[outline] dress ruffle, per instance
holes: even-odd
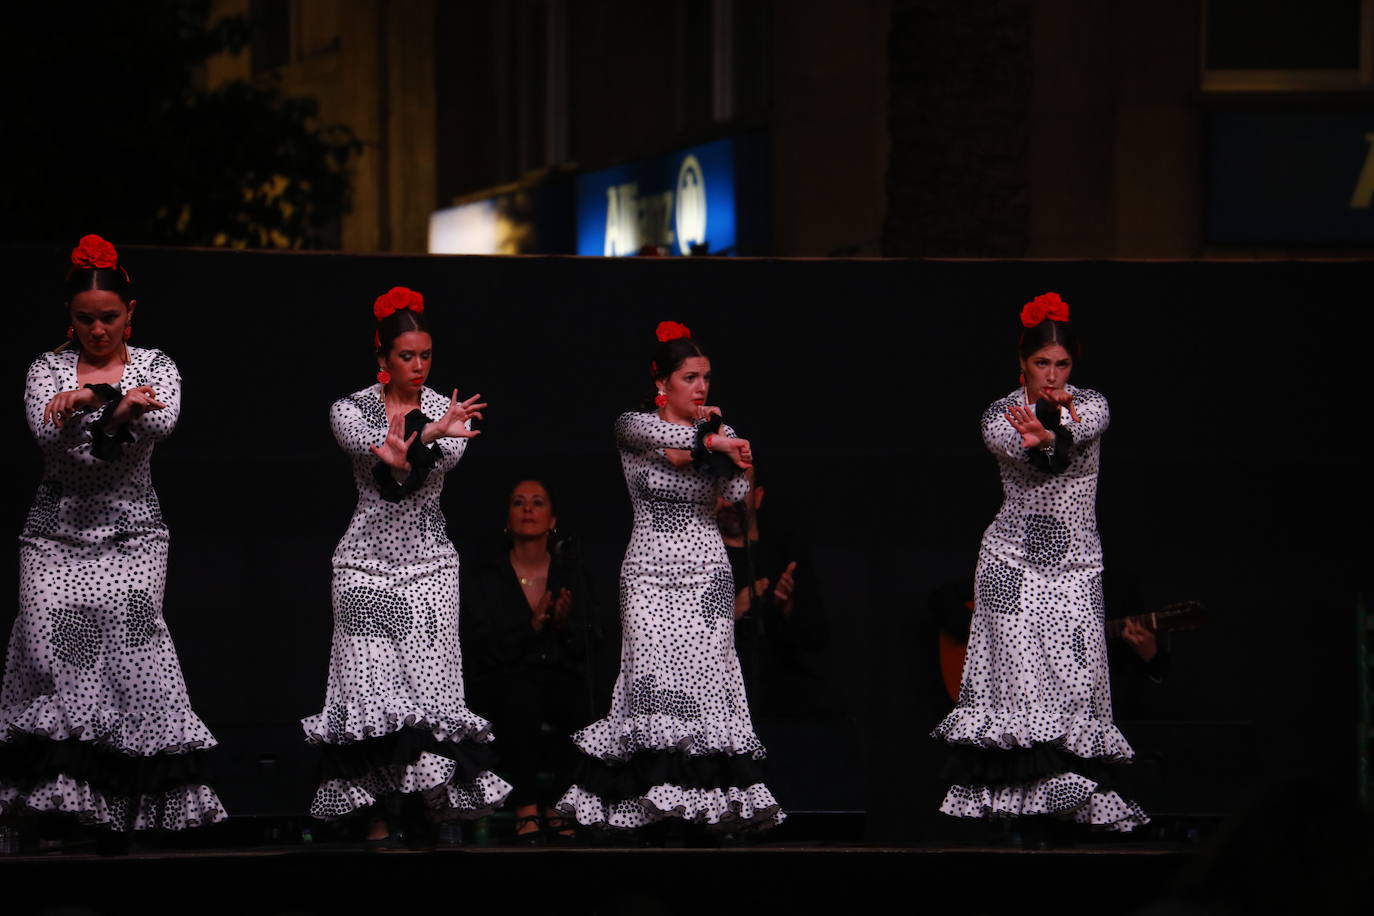
[[[302,720],[307,742],[343,745],[393,734],[404,729],[418,729],[431,733],[437,741],[470,741],[484,743],[491,740],[490,723],[464,707],[442,712],[428,709],[411,700],[376,696],[362,698],[358,701],[335,703],[320,713]]]
[[[57,813],[75,816],[84,823],[100,825],[119,831],[146,830],[181,830],[225,820],[226,812],[214,790],[205,785],[188,785],[162,792],[127,796],[106,794],[86,783],[60,774],[26,790],[10,782],[0,782],[0,814],[21,813]]]
[[[653,713],[626,717],[611,716],[597,721],[574,733],[573,740],[587,756],[610,761],[625,761],[642,752],[677,751],[684,755],[699,756],[720,754],[761,759],[765,756],[764,748],[747,719],[733,718],[721,721],[685,719],[669,715]]]
[[[360,701],[334,704],[322,713],[302,720],[308,742],[322,745],[321,780],[310,809],[312,816],[323,819],[339,818],[376,804],[381,797],[398,793],[419,794],[434,817],[440,819],[456,817],[475,818],[491,813],[511,792],[512,786],[488,770],[493,756],[486,746],[492,739],[489,722],[463,707],[441,714],[409,701],[371,696]]]
[[[485,816],[502,803],[512,790],[510,785],[487,769],[464,781],[456,760],[424,751],[413,763],[378,767],[359,777],[326,779],[320,785],[311,806],[311,816],[323,819],[339,818],[376,804],[383,796],[401,793],[418,793],[434,817],[441,819],[457,817],[470,818]]]
[[[752,825],[762,827],[778,825],[786,817],[764,783],[761,760],[750,755],[716,754],[697,756],[672,751],[640,752],[625,762],[609,762],[592,758],[585,759],[572,785],[558,804],[558,808],[584,825],[601,825],[630,829],[669,817],[729,829]]]
[[[1021,816],[1050,815],[1103,830],[1126,832],[1149,823],[1149,818],[1140,806],[1099,785],[1096,781],[1076,773],[1068,772],[1019,785],[1001,786],[979,786],[955,785],[949,789],[941,806],[942,813],[959,817]]]
[[[955,708],[932,732],[933,737],[951,744],[1008,750],[1052,744],[1079,758],[1127,761],[1134,757],[1134,751],[1118,728],[1110,722],[1081,715],[1057,715],[1046,712],[1033,715],[1027,712],[968,706]]]
[[[214,747],[217,742],[202,721],[187,707],[154,713],[129,713],[109,707],[68,708],[58,695],[46,694],[32,698],[24,707],[0,710],[0,742],[14,741],[24,734],[43,736],[56,741],[76,740],[94,743],[128,755],[145,756],[183,753],[187,751]]]

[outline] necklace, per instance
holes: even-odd
[[[528,587],[533,583],[547,578],[547,557],[543,560],[541,564],[544,568],[542,574],[537,574],[533,571],[522,572],[517,566],[513,554],[510,559],[511,565],[522,587]]]

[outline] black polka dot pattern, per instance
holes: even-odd
[[[127,595],[127,620],[124,644],[126,648],[142,648],[148,646],[164,632],[160,627],[155,605],[147,591],[139,589],[130,589]]]
[[[634,514],[634,527],[621,571],[620,608],[623,632],[622,663],[608,716],[573,735],[584,754],[614,765],[637,754],[742,755],[760,760],[766,754],[754,731],[748,709],[731,624],[734,595],[728,560],[714,515],[717,496],[742,499],[748,486],[743,474],[722,481],[692,467],[676,468],[664,457],[663,449],[692,449],[696,430],[666,422],[653,413],[628,413],[616,423],[616,438]],[[571,786],[558,807],[582,823],[632,828],[671,816],[713,825],[753,823],[763,826],[779,823],[785,818],[768,788],[761,782],[743,786],[690,787],[667,784],[649,787],[640,798],[609,801],[580,785]]]
[[[87,610],[63,607],[49,611],[51,626],[53,652],[56,657],[70,665],[85,668],[93,666],[101,650],[101,635],[93,615]]]
[[[458,632],[458,555],[449,539],[439,502],[445,474],[456,466],[466,447],[466,438],[437,439],[441,459],[418,488],[394,502],[381,499],[373,473],[377,460],[368,447],[384,441],[387,422],[380,386],[373,386],[334,403],[330,418],[335,438],[351,460],[357,496],[355,513],[333,556],[334,629],[324,712],[302,720],[307,739],[312,743],[346,745],[414,728],[430,731],[438,741],[490,742],[489,723],[466,708]],[[454,760],[425,751],[411,763],[382,766],[354,779],[327,779],[319,787],[311,807],[313,817],[336,818],[377,803],[384,795],[416,793],[437,817],[477,817],[489,812],[505,798],[511,787],[490,771],[482,770],[473,781],[462,781]],[[449,398],[424,388],[420,407],[429,418],[443,415]]]
[[[631,694],[631,715],[642,716],[658,714],[686,720],[701,718],[700,703],[685,691],[672,689],[662,690],[655,689],[656,675],[649,674],[638,678],[633,683]]]
[[[150,463],[155,444],[173,431],[180,412],[181,382],[175,363],[161,351],[130,347],[119,389],[151,384],[167,409],[149,412],[126,427],[133,439],[111,458],[98,458],[91,452],[100,410],[78,415],[61,428],[41,422],[44,408],[57,392],[79,388],[76,350],[43,354],[29,368],[25,394],[26,419],[45,460],[43,478],[21,534],[19,613],[11,636],[0,697],[0,742],[32,736],[87,743],[96,751],[136,757],[189,754],[215,745],[215,739],[191,709],[177,655],[161,615],[169,538],[152,485]],[[117,830],[181,829],[224,819],[225,812],[214,790],[204,785],[169,786],[143,795],[113,795],[59,771],[19,785],[0,775],[0,813],[10,810],[61,813]]]
[[[995,613],[1014,614],[1021,612],[1021,593],[1024,576],[1024,571],[999,561],[991,560],[983,573],[979,575],[976,581],[977,602]]]
[[[337,625],[347,636],[360,637],[384,638],[400,643],[409,633],[412,626],[412,616],[410,608],[404,600],[394,593],[367,587],[356,587],[345,590],[339,597],[335,620]]]
[[[1003,506],[983,537],[976,578],[976,603],[958,704],[933,733],[942,740],[998,751],[1050,745],[1081,758],[1128,762],[1134,752],[1112,721],[1101,586],[1102,558],[1094,513],[1101,438],[1110,418],[1106,399],[1092,390],[1071,388],[1080,420],[1074,423],[1065,410],[1062,422],[1074,439],[1072,459],[1062,474],[1049,474],[1030,464],[1021,437],[1004,417],[1008,408],[1025,402],[1021,388],[993,404],[983,413],[983,440],[998,462],[1004,493]],[[1103,829],[1130,830],[1149,821],[1140,807],[1079,774],[1067,772],[1012,786],[953,785],[940,810],[964,817],[1048,814]]]
[[[1067,525],[1052,515],[1030,514],[1025,518],[1025,552],[1027,562],[1036,567],[1051,568],[1061,562],[1068,552],[1070,544],[1070,533]]]

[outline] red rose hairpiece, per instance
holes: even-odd
[[[386,293],[376,299],[374,306],[374,315],[379,321],[401,310],[408,310],[418,313],[424,313],[424,300],[422,294],[407,288],[398,286],[391,289]]]
[[[1028,328],[1037,326],[1047,319],[1057,321],[1069,321],[1069,307],[1056,292],[1048,292],[1037,296],[1031,301],[1025,304],[1021,311],[1021,320],[1023,325]]]
[[[661,342],[667,342],[675,339],[691,337],[691,333],[689,328],[683,324],[672,321],[661,321],[657,327],[656,332],[657,339]]]
[[[80,239],[79,244],[71,251],[71,263],[76,269],[112,269],[118,266],[118,256],[116,248],[110,243],[98,235],[88,234]]]

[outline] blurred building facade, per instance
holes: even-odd
[[[462,219],[483,210],[490,251],[630,253],[634,250],[796,256],[1175,257],[1374,253],[1374,78],[1374,0],[1116,0],[663,0],[214,0],[216,15],[250,14],[259,27],[252,48],[206,66],[207,81],[258,78],[319,99],[322,119],[348,124],[366,144],[354,175],[354,204],[341,233],[347,251],[430,251],[436,211]],[[733,235],[691,227],[716,184],[711,155],[733,176]]]

